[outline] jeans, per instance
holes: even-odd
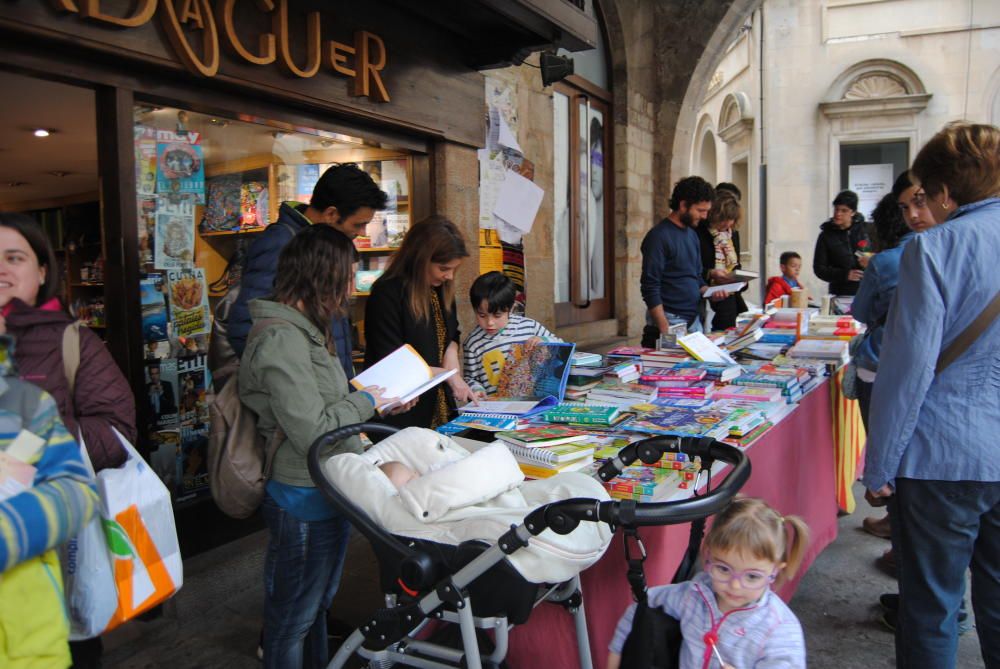
[[[669,325],[684,324],[687,328],[688,333],[700,332],[704,332],[701,316],[699,315],[694,317],[693,321],[689,322],[687,318],[666,312],[664,312]],[[641,346],[656,349],[660,333],[657,327],[653,325],[645,325],[643,332]]]
[[[971,567],[972,602],[983,659],[987,669],[1000,669],[1000,482],[952,481],[932,481],[898,478],[896,484],[893,525],[899,551],[900,610],[896,635],[896,662],[899,669],[950,669],[955,667],[958,637],[958,614],[964,591],[965,570]]]
[[[329,663],[326,616],[339,584],[350,533],[350,525],[344,517],[337,516],[329,520],[310,522],[301,521],[277,504],[270,495],[266,495],[261,507],[270,535],[265,561],[264,650],[264,669],[322,669]]]

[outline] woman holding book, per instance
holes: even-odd
[[[711,209],[706,226],[699,226],[697,230],[700,242],[703,271],[706,282],[712,285],[726,284],[735,282],[733,272],[742,267],[739,260],[740,248],[739,233],[734,229],[741,217],[741,208],[738,200],[730,191],[724,190],[717,193],[717,198]],[[739,293],[733,293],[724,299],[713,302],[711,306],[714,313],[711,331],[722,331],[734,327],[738,314],[746,310],[746,304]]]
[[[407,233],[399,250],[392,258],[386,271],[374,284],[365,307],[365,367],[371,366],[404,344],[410,344],[431,367],[459,370],[459,345],[460,337],[454,292],[455,273],[468,254],[462,234],[454,223],[442,216],[433,216],[414,225]],[[386,422],[401,427],[415,426],[433,428],[448,422],[457,402],[474,401],[474,395],[460,372],[421,396],[414,409],[402,415],[387,418]]]
[[[331,321],[344,313],[353,281],[354,246],[348,237],[326,225],[313,225],[296,234],[280,253],[272,297],[250,301],[249,309],[254,323],[241,361],[238,381],[241,402],[256,414],[259,433],[266,441],[278,440],[261,512],[271,534],[265,560],[264,665],[267,669],[325,666],[328,660],[326,615],[338,586],[351,526],[314,486],[307,467],[307,451],[319,436],[336,428],[369,420],[379,406],[391,402],[377,386],[350,393],[346,374],[334,351]],[[360,439],[355,437],[330,445],[321,455],[361,451]]]

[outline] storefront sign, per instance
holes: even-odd
[[[95,22],[120,29],[137,28],[149,23],[158,12],[170,43],[180,61],[193,73],[208,77],[216,76],[220,66],[220,46],[247,63],[264,66],[276,63],[284,71],[301,78],[312,78],[322,70],[327,70],[353,79],[353,95],[366,97],[376,102],[389,102],[390,98],[381,74],[387,63],[387,53],[383,40],[369,31],[355,31],[353,45],[322,38],[322,12],[307,12],[304,34],[292,35],[289,29],[289,0],[216,0],[214,11],[211,0],[137,0],[124,15],[107,11],[108,0],[54,0],[57,8]],[[243,18],[249,11],[271,16],[271,31],[254,35],[240,34],[236,20],[237,14]],[[292,43],[305,45],[305,62],[298,63],[293,56]],[[189,36],[197,31],[201,32],[200,47],[192,44]]]

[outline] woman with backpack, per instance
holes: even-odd
[[[350,239],[330,227],[316,225],[298,232],[281,252],[272,297],[252,300],[249,307],[254,324],[241,360],[238,376],[240,399],[257,417],[258,432],[269,443],[279,429],[271,472],[261,510],[271,535],[265,559],[264,666],[268,669],[294,669],[325,666],[328,660],[326,615],[338,587],[350,531],[349,524],[313,484],[306,465],[309,448],[318,437],[340,426],[364,422],[373,416],[377,407],[394,400],[381,396],[382,388],[370,387],[351,393],[345,372],[334,353],[330,323],[333,317],[344,313],[353,281],[354,248]],[[362,452],[358,436],[331,445],[321,454],[324,458],[341,452]],[[408,411],[412,403],[399,409]]]
[[[0,213],[0,333],[14,337],[14,361],[20,378],[39,386],[52,396],[68,432],[75,438],[82,438],[95,471],[120,466],[128,457],[112,427],[132,442],[136,437],[134,399],[130,387],[100,338],[85,327],[67,332],[75,321],[59,300],[60,270],[51,242],[37,222],[24,214]],[[75,669],[100,666],[101,641],[96,639],[71,642]],[[71,344],[79,350],[79,366],[68,380],[64,361],[64,336],[78,339]]]

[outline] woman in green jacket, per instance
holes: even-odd
[[[312,484],[307,467],[307,453],[312,443],[323,434],[340,426],[363,422],[373,416],[376,408],[392,400],[382,397],[382,388],[371,387],[351,394],[346,375],[336,356],[330,331],[331,319],[345,311],[352,280],[353,246],[347,237],[328,226],[314,225],[298,233],[282,251],[278,264],[273,297],[250,301],[250,311],[255,325],[241,361],[238,379],[241,401],[258,416],[258,431],[267,440],[280,428],[284,437],[278,446],[261,511],[271,534],[265,561],[264,662],[266,669],[291,669],[325,667],[328,661],[326,615],[338,586],[349,536],[349,524]],[[357,436],[329,446],[323,455],[362,451]]]

